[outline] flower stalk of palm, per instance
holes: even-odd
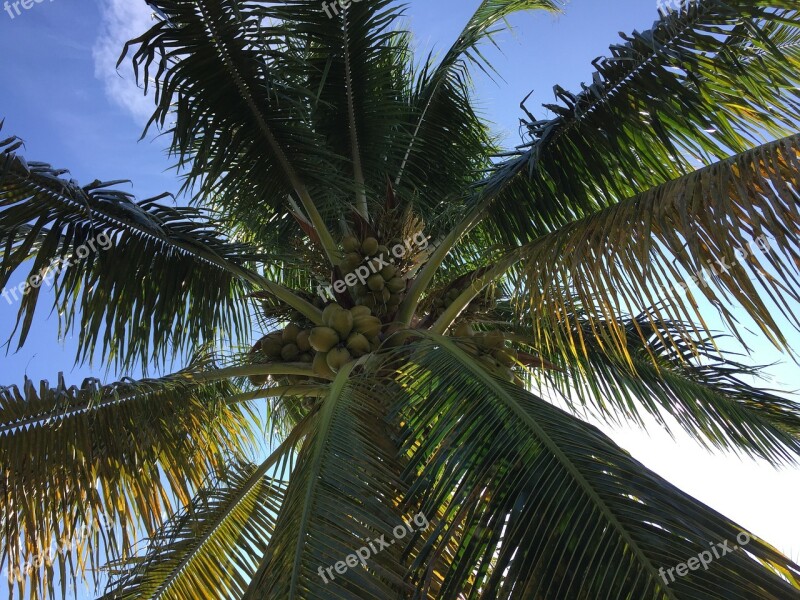
[[[55,585],[110,568],[107,598],[788,598],[800,595],[800,568],[759,537],[707,569],[667,583],[660,573],[741,532],[740,527],[659,478],[574,413],[584,407],[606,418],[676,423],[704,444],[779,463],[795,463],[800,449],[798,404],[747,382],[759,370],[736,361],[705,323],[709,305],[741,342],[745,315],[778,347],[790,350],[782,321],[796,327],[798,230],[800,13],[790,0],[710,0],[690,3],[616,45],[578,95],[557,87],[552,118],[524,120],[525,143],[502,155],[472,105],[470,72],[489,68],[480,47],[512,12],[555,8],[550,0],[483,0],[456,41],[439,60],[414,61],[409,35],[396,27],[403,8],[388,0],[353,3],[332,20],[312,0],[151,0],[159,20],[131,45],[135,69],[157,105],[149,125],[165,129],[193,200],[189,207],[134,199],[101,181],[82,187],[47,165],[23,160],[16,137],[0,142],[0,231],[3,283],[27,264],[36,270],[102,231],[116,241],[110,251],[78,259],[59,276],[53,297],[65,327],[81,327],[79,361],[98,356],[121,369],[193,356],[187,368],[163,378],[77,386],[26,383],[0,391],[2,563],[14,570],[57,539],[74,540],[81,525],[103,525],[92,538],[17,581],[20,592],[39,598]],[[328,581],[317,574],[414,515],[422,514],[431,525]],[[672,285],[717,259],[733,265],[696,290]],[[432,246],[387,265],[387,250],[420,232]],[[252,462],[259,435],[253,410],[266,398],[269,454]],[[40,297],[36,290],[22,301],[17,338],[24,344]],[[773,251],[737,262],[734,250],[764,235]],[[133,539],[144,531],[150,543],[143,555],[133,555]],[[324,303],[314,290],[329,284],[335,295]],[[546,401],[561,395],[568,411]]]

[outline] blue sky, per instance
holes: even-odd
[[[25,157],[67,168],[78,181],[129,179],[134,182],[126,187],[140,198],[178,190],[178,180],[164,152],[165,141],[152,134],[138,142],[150,105],[134,87],[128,69],[115,70],[114,64],[124,41],[138,33],[150,22],[149,11],[141,0],[45,0],[14,18],[0,10],[0,81],[4,82],[0,102],[0,118],[6,119],[1,137],[17,134],[26,141]],[[514,17],[515,31],[499,36],[502,53],[491,48],[487,52],[500,73],[495,84],[483,75],[475,78],[482,111],[510,146],[518,142],[519,101],[533,90],[528,106],[537,116],[542,115],[539,104],[553,101],[553,84],[574,90],[592,75],[591,61],[618,40],[617,32],[647,29],[656,17],[656,0],[572,0],[562,16],[533,14]],[[795,506],[800,493],[800,469],[777,471],[761,463],[739,460],[730,456],[710,456],[681,434],[674,441],[654,428],[649,435],[630,428],[604,429],[643,462],[706,503],[732,517],[795,558],[800,559],[800,525]],[[0,385],[22,382],[24,373],[34,379],[55,379],[61,370],[76,384],[89,375],[107,378],[102,365],[73,367],[74,332],[58,340],[57,321],[42,303],[28,344],[19,352],[0,355]],[[407,25],[415,34],[419,48],[444,50],[466,21],[479,0],[409,0]],[[11,331],[16,307],[0,298],[0,340],[5,341]],[[786,364],[771,370],[784,390],[799,382],[797,366]],[[759,364],[787,360],[760,341],[754,345]],[[19,274],[12,278],[12,285],[24,276]]]

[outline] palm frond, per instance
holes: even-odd
[[[386,392],[366,384],[354,385],[347,380],[352,366],[340,371],[318,413],[316,423],[301,450],[269,548],[245,598],[301,598],[325,600],[333,598],[396,598],[405,589],[400,545],[393,545],[358,566],[351,565],[343,575],[340,570],[325,572],[358,550],[403,524],[403,515],[397,508],[399,466],[385,425],[379,417]]]
[[[402,120],[407,111],[402,93],[406,86],[402,79],[408,59],[407,35],[391,27],[403,11],[391,0],[355,3],[342,7],[334,3],[321,10],[317,0],[293,0],[264,8],[263,16],[280,23],[286,35],[296,38],[301,49],[297,56],[303,65],[306,87],[314,92],[309,108],[309,126],[325,134],[327,146],[335,157],[337,170],[350,176],[352,194],[339,199],[341,205],[350,204],[367,218],[367,201],[373,203],[385,187],[390,144],[397,122]]]
[[[761,540],[666,482],[630,457],[601,432],[518,387],[493,376],[477,361],[446,338],[426,336],[398,366],[399,381],[404,393],[397,418],[405,423],[404,448],[410,460],[406,475],[413,482],[406,501],[433,516],[423,551],[415,556],[413,571],[418,597],[535,599],[594,598],[716,599],[721,597],[745,600],[795,597],[800,589],[800,568]],[[738,550],[710,562],[708,570],[691,570],[683,577],[675,577],[675,567],[723,542]],[[456,543],[459,549],[448,565],[435,570],[427,566]]]
[[[25,342],[37,307],[43,278],[56,286],[54,302],[66,331],[78,325],[83,335],[79,336],[78,360],[90,360],[99,349],[102,359],[116,360],[119,366],[163,364],[170,353],[183,351],[223,335],[235,339],[247,331],[246,264],[255,257],[242,245],[228,242],[215,225],[213,214],[200,210],[159,204],[159,198],[135,202],[130,195],[112,187],[119,182],[94,182],[86,187],[60,177],[65,172],[41,163],[27,162],[15,152],[18,140],[12,138],[0,147],[0,244],[4,249],[0,266],[0,287],[9,284],[13,275],[30,265],[27,289],[16,286],[3,290],[6,302],[20,301],[17,323],[20,346]]]
[[[792,305],[798,301],[798,270],[800,185],[800,134],[756,148],[705,168],[575,222],[522,248],[521,277],[518,307],[533,320],[535,346],[547,352],[583,353],[582,324],[595,329],[595,323],[604,323],[595,336],[605,349],[627,356],[628,339],[624,330],[616,325],[618,314],[637,314],[654,306],[647,314],[654,328],[663,328],[666,324],[687,343],[698,336],[698,327],[710,336],[694,294],[704,298],[716,309],[730,331],[744,344],[735,312],[739,306],[775,345],[790,350],[778,318],[782,316],[796,328],[800,325]],[[576,323],[579,314],[585,316],[586,323]]]
[[[609,421],[617,421],[621,417],[643,425],[642,414],[648,414],[668,428],[664,415],[669,415],[688,433],[702,444],[764,459],[776,465],[797,462],[800,457],[800,404],[769,391],[755,381],[762,376],[762,368],[744,365],[731,353],[719,353],[716,343],[722,343],[722,337],[684,341],[685,327],[670,323],[654,325],[649,311],[619,322],[628,339],[629,359],[605,350],[597,330],[603,326],[596,323],[594,330],[586,324],[578,337],[583,338],[586,354],[579,359],[555,352],[543,356],[561,369],[542,370],[540,377],[554,386],[574,410],[579,407],[595,412]]]
[[[287,196],[294,194],[314,226],[326,255],[335,263],[335,245],[320,211],[321,198],[312,198],[310,190],[334,184],[330,159],[323,137],[308,126],[306,116],[313,93],[297,77],[297,57],[291,39],[265,21],[262,3],[233,0],[153,0],[148,3],[167,16],[125,47],[138,46],[133,56],[134,68],[147,87],[152,84],[155,89],[156,109],[149,123],[163,126],[174,115],[174,124],[167,129],[172,138],[171,150],[179,158],[179,166],[187,166],[185,190],[198,184],[198,197],[213,198],[231,207],[252,197],[261,207],[259,218],[270,218],[279,207],[279,214],[285,214]]]
[[[475,115],[470,94],[469,66],[475,66],[485,71],[493,69],[480,52],[480,45],[502,30],[499,23],[516,12],[539,10],[556,11],[558,5],[551,0],[483,0],[457,38],[438,63],[434,64],[431,56],[418,75],[412,100],[413,112],[412,135],[407,143],[399,171],[393,180],[398,187],[406,175],[414,182],[424,182],[434,198],[445,198],[452,195],[452,182],[447,182],[440,188],[429,189],[435,183],[426,181],[430,176],[429,156],[437,156],[439,165],[454,163],[457,153],[464,162],[460,169],[451,168],[439,169],[451,173],[477,174],[477,170],[489,165],[475,162],[471,152],[464,151],[476,143],[485,148],[490,146],[480,119]]]
[[[692,171],[699,164],[708,164],[734,153],[743,152],[767,136],[780,137],[797,130],[798,90],[800,83],[800,15],[793,0],[713,0],[686,2],[686,10],[672,12],[647,31],[623,37],[623,42],[611,46],[611,56],[595,59],[593,80],[576,95],[556,86],[557,103],[544,106],[555,115],[551,118],[530,117],[526,124],[530,138],[519,152],[502,162],[480,188],[483,199],[493,199],[490,218],[494,235],[507,241],[527,241],[608,206]]]
[[[258,565],[257,559],[262,555],[274,530],[276,517],[284,500],[286,483],[270,476],[269,472],[278,462],[286,463],[286,448],[282,446],[276,453],[259,466],[244,463],[231,465],[222,472],[213,484],[200,490],[187,507],[177,514],[151,539],[146,557],[113,566],[120,576],[111,582],[102,598],[106,600],[118,600],[138,598],[182,600],[193,597],[220,598],[241,598]]]
[[[54,387],[44,381],[37,385],[26,379],[21,389],[16,386],[0,388],[0,462],[4,469],[0,507],[4,530],[0,542],[0,565],[21,578],[20,585],[29,584],[31,598],[42,597],[53,584],[53,564],[59,568],[62,583],[94,573],[106,558],[124,557],[141,531],[153,532],[176,504],[185,503],[208,476],[233,456],[243,455],[246,441],[253,440],[252,423],[246,411],[225,401],[239,391],[226,381],[191,382],[186,372],[158,380],[124,381],[104,386],[95,380],[87,380],[79,387],[67,385],[62,376]],[[69,549],[54,556],[52,565],[35,561],[47,554],[54,543]],[[81,536],[81,531],[94,532],[91,537]],[[25,574],[23,564],[34,566]]]

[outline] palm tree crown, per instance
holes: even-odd
[[[34,599],[105,568],[111,576],[103,598],[276,598],[765,599],[800,597],[800,567],[768,544],[655,475],[573,412],[588,408],[609,419],[672,418],[700,442],[780,464],[795,464],[800,453],[800,409],[796,403],[747,382],[760,371],[722,350],[702,316],[712,306],[743,343],[738,315],[746,314],[776,347],[790,351],[780,321],[796,326],[800,240],[800,13],[794,0],[693,0],[663,14],[650,30],[622,38],[577,94],[558,87],[546,120],[525,112],[523,144],[504,153],[473,106],[471,72],[491,69],[480,49],[518,10],[557,11],[555,0],[484,0],[442,58],[413,56],[410,35],[398,27],[403,7],[393,0],[363,0],[323,11],[318,0],[148,0],[158,19],[124,50],[156,105],[148,126],[167,134],[189,204],[136,200],[107,181],[81,186],[47,164],[24,160],[16,136],[0,141],[0,284],[27,267],[33,277],[57,261],[55,304],[64,326],[81,328],[79,361],[98,356],[122,370],[190,356],[186,369],[158,379],[75,385],[30,382],[0,389],[0,454],[5,470],[0,497],[0,566],[8,567],[10,589]],[[684,573],[677,566],[745,536],[746,548]],[[22,297],[15,336],[24,344],[39,300],[38,287]],[[269,456],[252,459],[263,440],[256,412],[265,398]],[[103,252],[80,251],[100,236],[112,241]],[[35,560],[55,543],[62,547],[54,562]],[[148,538],[146,553],[134,551],[141,536]]]

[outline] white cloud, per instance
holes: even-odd
[[[152,95],[145,97],[141,88],[137,87],[129,58],[123,61],[118,70],[115,65],[126,41],[139,36],[153,25],[152,11],[143,0],[101,0],[102,19],[99,35],[93,47],[93,54],[95,69],[95,76],[104,83],[106,93],[111,101],[128,111],[137,122],[145,123],[153,111]]]

